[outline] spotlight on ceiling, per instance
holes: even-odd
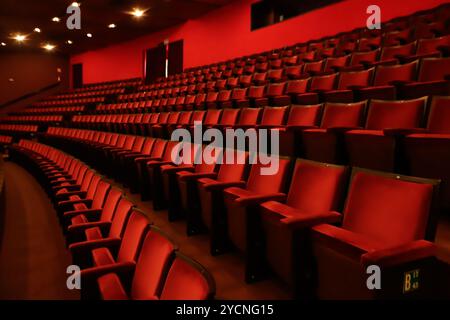
[[[48,43],[42,46],[45,50],[50,51],[52,51],[56,46]]]
[[[1,46],[6,46],[6,43],[5,42],[1,42],[1,44],[0,42]]]
[[[88,38],[92,38],[93,35],[91,33],[87,33],[86,35]]]
[[[134,9],[130,12],[134,17],[139,18],[143,16],[144,16],[144,15],[146,11],[147,10],[143,10],[138,8],[132,8]]]
[[[79,7],[80,5],[80,3],[76,2],[72,2],[71,6],[75,7]]]
[[[37,27],[35,29],[34,27],[34,32],[40,33],[41,31],[41,29]]]
[[[70,44],[74,43],[70,40],[67,40],[66,43],[70,45]]]
[[[116,27],[117,26],[113,23],[112,23],[108,25],[108,28],[112,29]]]
[[[18,42],[22,42],[26,40],[27,40],[27,39],[26,35],[19,34],[15,34],[13,38]]]
[[[54,22],[59,22],[60,20],[60,18],[58,17],[53,17],[52,20]]]

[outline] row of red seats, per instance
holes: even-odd
[[[313,104],[326,101],[335,102],[350,102],[368,99],[408,99],[420,97],[426,95],[450,95],[450,58],[427,58],[420,61],[414,61],[406,64],[382,65],[365,70],[353,71],[343,71],[336,73],[330,73],[283,82],[264,85],[245,87],[234,87],[240,85],[238,78],[233,78],[236,82],[228,86],[228,81],[224,81],[221,85],[230,87],[228,89],[215,87],[209,90],[205,87],[192,86],[194,91],[189,92],[189,87],[152,91],[158,94],[152,100],[142,101],[138,103],[101,105],[96,108],[97,113],[132,112],[138,112],[143,109],[157,111],[186,110],[210,108],[241,107],[275,105],[285,105],[290,103],[305,104]],[[217,85],[217,81],[210,84]]]
[[[50,115],[48,116],[5,116],[0,118],[0,123],[24,123],[45,124],[55,124],[59,123],[63,121],[63,116],[59,115]]]
[[[55,95],[48,98],[45,100],[64,100],[62,99],[68,100],[82,98],[99,96],[114,95],[123,94],[125,90],[124,88],[117,88],[117,89],[95,90],[96,91],[78,92],[68,93]]]
[[[10,148],[11,159],[27,167],[35,174],[46,189],[58,210],[74,263],[81,268],[82,298],[90,299],[99,297],[103,299],[201,300],[213,298],[215,290],[214,281],[209,273],[198,263],[178,252],[177,247],[161,230],[151,224],[146,216],[129,201],[119,189],[112,187],[93,170],[79,160],[51,147],[28,140],[23,140]]]
[[[34,133],[38,131],[38,126],[34,125],[28,125],[10,124],[0,124],[0,132],[4,132],[12,134],[13,133]]]
[[[13,137],[11,136],[0,135],[0,143],[2,146],[11,144],[13,140]]]
[[[382,268],[384,275],[392,275],[399,270],[419,267],[427,274],[434,272],[426,265],[434,258],[434,245],[426,240],[433,241],[436,229],[435,222],[438,181],[415,178],[353,168],[350,187],[348,187],[350,168],[299,159],[279,158],[279,168],[274,175],[263,175],[261,169],[268,166],[257,163],[249,165],[251,154],[228,150],[215,152],[215,162],[197,164],[183,153],[175,164],[172,154],[179,154],[178,142],[153,139],[151,151],[140,153],[133,146],[131,135],[125,139],[122,147],[110,147],[108,143],[97,142],[96,137],[80,130],[56,129],[45,138],[52,143],[66,146],[67,150],[89,157],[93,152],[104,157],[96,163],[104,168],[111,164],[116,170],[107,170],[112,176],[121,180],[131,175],[126,164],[135,163],[138,178],[142,180],[142,190],[151,197],[155,211],[168,207],[168,217],[171,221],[181,217],[187,218],[187,231],[190,235],[207,230],[211,233],[211,253],[215,255],[223,252],[233,246],[244,253],[246,258],[246,281],[252,282],[265,276],[268,267],[293,287],[299,295],[316,295],[321,298],[374,298],[374,293],[366,288],[365,269],[356,269],[373,264]],[[400,295],[402,289],[389,283],[380,295],[384,297]],[[245,162],[219,164],[217,159],[226,159],[225,152],[232,152],[234,161],[241,153]],[[331,274],[329,268],[340,268],[346,276],[344,282]],[[188,151],[198,155],[205,150],[201,145],[187,144]],[[141,146],[148,145],[152,138],[135,137]],[[313,241],[314,250],[313,254],[304,246]],[[315,289],[314,280],[320,285]],[[327,262],[334,258],[332,266]],[[336,254],[343,256],[336,260]],[[404,276],[402,271],[397,276]]]
[[[280,136],[279,152],[283,155],[304,157],[313,160],[331,163],[343,164],[385,171],[396,172],[431,178],[442,179],[442,204],[445,209],[450,209],[450,173],[446,167],[447,159],[450,160],[449,146],[450,142],[450,97],[434,97],[430,99],[424,97],[415,100],[393,101],[375,100],[350,104],[328,103],[321,105],[233,109],[128,115],[104,116],[78,116],[73,122],[79,126],[90,129],[103,130],[163,138],[169,138],[174,129],[181,128],[193,130],[194,121],[202,121],[203,128],[266,129],[277,130]],[[123,143],[114,139],[112,143]],[[130,136],[131,149],[133,136]],[[100,138],[100,133],[95,137]],[[51,128],[50,133],[55,129]]]
[[[27,115],[31,114],[36,115],[59,114],[71,114],[82,113],[86,110],[84,106],[76,106],[74,107],[38,107],[40,108],[28,107],[21,111],[17,111],[9,114],[14,115]]]
[[[125,79],[113,81],[96,83],[90,84],[86,84],[81,88],[77,88],[73,90],[74,92],[87,91],[94,91],[112,89],[116,88],[120,88],[130,86],[136,86],[142,83],[142,79],[140,78],[133,78],[129,79]]]
[[[59,106],[64,106],[71,107],[75,105],[85,104],[98,103],[96,104],[102,103],[105,101],[105,97],[95,97],[93,98],[83,98],[60,100],[51,100],[41,101],[33,104],[32,106],[35,107],[40,107]]]

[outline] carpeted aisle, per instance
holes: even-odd
[[[5,207],[3,219],[3,232],[0,232],[0,299],[79,299],[79,294],[76,290],[71,291],[66,288],[66,267],[71,264],[71,257],[65,247],[64,239],[53,207],[45,192],[33,177],[25,169],[11,162],[5,162],[4,166],[5,174]]]

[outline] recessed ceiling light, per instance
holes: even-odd
[[[27,35],[17,34],[12,37],[18,42],[22,42],[26,40],[27,39],[26,36]]]
[[[143,10],[138,8],[133,8],[133,11],[132,9],[131,14],[135,17],[139,18],[143,16],[144,16],[144,15],[146,11],[147,10]]]
[[[66,42],[67,44],[71,44],[74,43],[70,40],[67,40]]]
[[[77,2],[74,2],[70,5],[74,7],[78,7],[81,5]]]
[[[1,42],[1,46],[6,46],[6,43],[5,42]]]
[[[86,36],[90,38],[92,38],[93,35],[91,33],[87,33]]]
[[[52,20],[54,22],[59,22],[60,20],[60,18],[58,17],[53,17]]]
[[[34,27],[34,32],[40,33],[41,31],[41,29],[37,27],[35,29]]]
[[[116,27],[117,26],[113,23],[112,23],[108,25],[109,26],[107,27],[112,29]]]
[[[48,43],[44,45],[43,44],[43,48],[48,51],[52,51],[56,46]]]

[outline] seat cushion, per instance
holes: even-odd
[[[88,221],[88,220],[85,215],[81,214],[76,216],[71,219],[71,223],[72,225],[76,225],[84,223],[87,223]]]

